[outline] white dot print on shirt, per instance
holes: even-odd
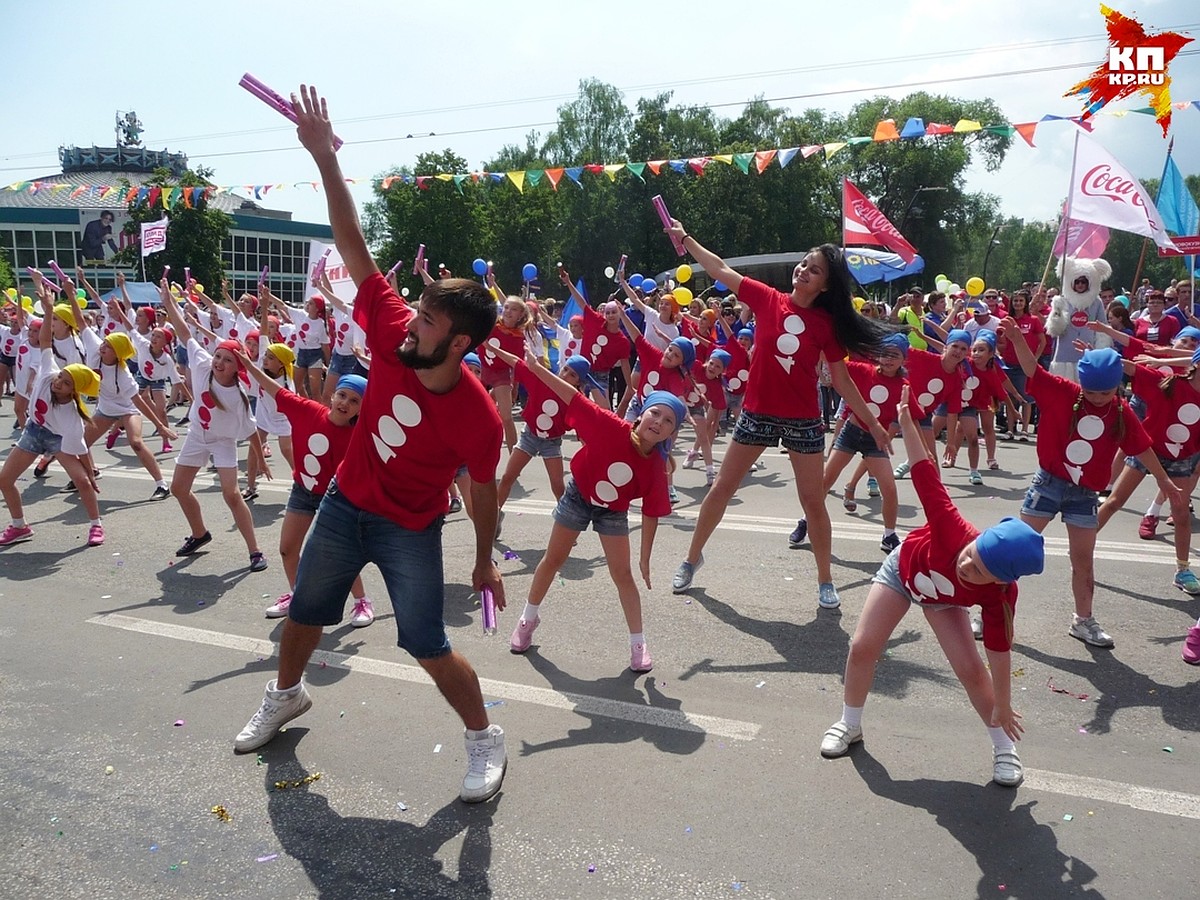
[[[805,324],[802,318],[796,314],[791,314],[783,320],[783,331],[776,340],[776,348],[778,352],[776,359],[789,375],[795,362],[794,355],[800,347],[799,335],[805,331]]]
[[[618,489],[632,481],[633,473],[631,468],[628,464],[621,462],[614,462],[608,468],[606,474],[608,480],[601,481],[596,485],[595,492],[597,499],[606,505],[616,501],[618,497]]]
[[[1101,437],[1104,431],[1104,422],[1099,416],[1089,415],[1081,418],[1077,424],[1076,431],[1079,437],[1068,444],[1065,455],[1068,461],[1077,466],[1083,466],[1092,459],[1095,449],[1092,442]]]
[[[737,391],[747,382],[749,375],[748,369],[742,369],[737,372],[735,376],[729,379],[729,386],[731,390]]]
[[[396,456],[394,449],[403,445],[408,438],[404,427],[414,427],[420,423],[422,418],[421,410],[415,401],[403,394],[399,394],[394,397],[392,404],[392,416],[381,416],[376,426],[377,432],[372,438],[376,451],[383,462],[386,463]]]
[[[499,337],[491,337],[483,346],[485,361],[489,364],[493,364],[497,358],[493,352],[494,348],[499,348],[501,343]]]
[[[656,389],[660,381],[660,373],[657,371],[649,371],[645,376],[644,383],[642,387],[642,396],[647,397]]]
[[[889,392],[886,386],[882,385],[873,385],[868,394],[869,401],[866,406],[872,414],[877,418],[881,413],[881,408],[880,404],[886,403],[889,397]]]
[[[542,404],[541,411],[536,420],[536,426],[539,433],[539,437],[547,437],[548,433],[553,426],[554,421],[553,417],[556,415],[560,408],[559,403],[552,398],[548,398]]]
[[[317,482],[316,476],[321,472],[321,459],[329,450],[329,440],[324,434],[314,433],[309,437],[307,452],[303,460],[304,475],[301,480],[303,485],[309,490],[313,490]]]

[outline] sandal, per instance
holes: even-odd
[[[843,506],[846,511],[852,513],[856,511],[857,507],[857,503],[855,497],[855,489],[846,485],[844,489]]]
[[[256,488],[252,486],[249,486],[241,492],[241,495],[244,500],[249,501],[256,499],[258,495]]]
[[[987,466],[989,470],[999,470],[999,465],[997,459],[987,459]]]
[[[943,468],[955,468],[955,460],[953,457],[945,456],[942,461],[941,466]]]

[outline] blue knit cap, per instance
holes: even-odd
[[[1042,536],[1026,523],[1011,517],[1006,517],[996,525],[982,532],[975,540],[976,550],[980,559],[991,574],[1002,582],[1015,582],[1023,575],[1041,574],[1044,567],[1044,541]]]
[[[469,352],[463,355],[463,363],[469,366],[473,366],[478,369],[482,369],[480,357],[474,352]]]
[[[590,373],[590,362],[582,356],[575,355],[565,360],[563,366],[570,369],[576,374],[587,391],[595,390],[603,393],[604,389]]]
[[[958,342],[966,344],[969,348],[972,342],[970,333],[963,329],[953,329],[948,333],[945,344],[947,345]]]
[[[690,368],[695,360],[695,347],[690,340],[684,337],[677,337],[669,343],[679,349],[683,357],[683,368]]]
[[[710,355],[710,359],[718,359],[726,369],[732,363],[732,357],[726,350],[716,349]]]
[[[367,385],[367,379],[359,375],[353,374],[345,374],[340,377],[335,385],[337,390],[345,389],[356,393],[360,398],[364,396]]]
[[[883,339],[881,343],[882,348],[892,348],[900,352],[902,356],[906,357],[910,346],[909,338],[906,334],[896,333],[890,335]]]
[[[1083,353],[1077,367],[1079,382],[1082,388],[1091,391],[1105,391],[1114,389],[1121,383],[1124,372],[1121,355],[1111,348],[1092,349]]]
[[[642,406],[643,412],[653,406],[660,405],[669,408],[675,418],[676,424],[675,431],[671,438],[661,442],[658,446],[664,458],[669,457],[673,440],[686,420],[687,412],[682,400],[674,394],[664,390],[656,390],[647,395],[643,401]]]
[[[737,333],[737,338],[747,338],[753,340],[754,336],[754,330],[747,328],[742,328]]]

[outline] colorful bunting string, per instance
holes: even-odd
[[[556,192],[563,176],[583,190],[583,175],[606,176],[611,183],[624,171],[645,183],[646,173],[660,177],[664,169],[702,177],[713,162],[734,167],[748,176],[752,167],[761,176],[774,162],[783,169],[798,155],[805,160],[823,152],[826,162],[844,148],[884,142],[967,135],[983,132],[1008,137],[1017,134],[1032,149],[1038,126],[1045,122],[1069,121],[1091,132],[1094,124],[1077,116],[1045,115],[1037,121],[983,125],[978,121],[962,119],[952,125],[925,121],[918,117],[909,118],[900,128],[892,118],[877,123],[871,136],[857,136],[827,143],[726,154],[715,154],[681,159],[615,163],[499,172],[478,171],[467,174],[389,175],[380,179],[346,178],[348,184],[370,183],[387,192],[399,184],[410,185],[421,191],[429,190],[434,180],[452,183],[459,194],[463,194],[463,182],[500,184],[508,181],[521,193],[538,186],[544,178]],[[194,208],[202,198],[210,201],[217,192],[244,192],[261,201],[270,190],[290,187],[282,182],[269,184],[195,187],[132,187],[115,199],[151,206]],[[58,194],[69,189],[72,201],[90,196],[103,200],[118,190],[112,186],[88,185],[36,180],[0,186],[1,191]],[[1121,118],[1131,113],[1155,116],[1157,111],[1150,106],[1133,109],[1105,110],[1097,114]],[[1173,102],[1174,109],[1200,108],[1200,100]],[[320,182],[296,182],[291,187],[320,189]]]

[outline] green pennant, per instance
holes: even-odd
[[[466,175],[453,175],[452,180],[456,188],[460,195],[463,195],[462,183],[470,176]]]
[[[873,142],[873,137],[865,136],[855,137],[847,139],[846,144],[850,146],[855,146]]]
[[[748,174],[750,164],[754,157],[754,153],[737,153],[733,155],[733,162],[744,174]]]
[[[544,174],[544,170],[526,170],[526,180],[531,187],[535,187],[540,181]]]
[[[1011,137],[1017,130],[1011,125],[988,125],[981,130],[991,133],[1006,137]]]
[[[626,168],[644,183],[644,173],[646,166],[646,162],[639,162],[637,163],[626,163]]]

